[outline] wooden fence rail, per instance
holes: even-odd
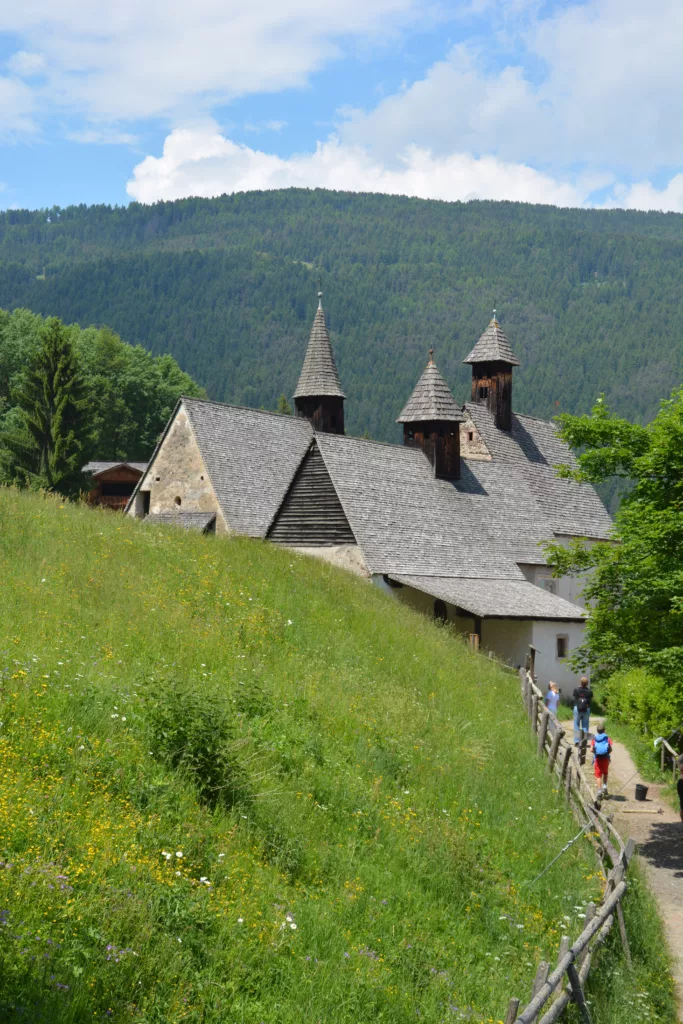
[[[584,930],[571,946],[567,937],[562,939],[557,965],[552,971],[546,962],[539,964],[530,999],[524,1008],[516,997],[510,1000],[505,1024],[556,1024],[569,1002],[576,1003],[583,1024],[591,1024],[590,1012],[584,996],[584,988],[595,952],[607,937],[616,917],[626,958],[630,964],[630,953],[621,904],[627,885],[625,875],[636,845],[631,839],[625,844],[608,816],[603,812],[601,798],[595,794],[584,770],[588,738],[582,734],[578,745],[574,746],[573,733],[567,738],[564,726],[553,712],[545,707],[543,696],[529,672],[522,669],[520,673],[521,693],[532,731],[537,737],[538,756],[547,756],[548,771],[557,776],[559,787],[564,789],[565,798],[593,845],[606,881],[602,902],[597,908],[589,904]],[[552,997],[552,1002],[540,1019],[540,1013]]]

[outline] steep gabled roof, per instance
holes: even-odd
[[[263,538],[313,438],[313,430],[306,419],[186,398],[183,402],[211,483],[228,527],[236,533]]]
[[[407,403],[396,422],[402,423],[431,421],[454,422],[463,422],[466,418],[454,399],[446,382],[431,358]]]
[[[321,300],[316,312],[300,377],[293,397],[334,396],[345,398],[340,382],[326,324]]]
[[[486,362],[502,362],[512,366],[522,365],[513,353],[507,338],[494,315],[485,331],[481,336],[473,349],[463,362],[467,364],[472,364]]]

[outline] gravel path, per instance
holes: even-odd
[[[641,862],[644,866],[650,887],[656,898],[672,958],[672,970],[676,988],[679,1010],[679,1021],[683,1021],[683,826],[678,815],[665,800],[660,799],[661,786],[643,781],[627,749],[614,740],[609,781],[609,793],[613,795],[603,805],[603,812],[614,815],[615,826],[625,840],[630,836],[636,841]],[[637,802],[634,795],[636,782],[648,785],[647,801]],[[594,732],[595,720],[591,720],[591,732]],[[586,765],[587,771],[591,769],[589,756]]]

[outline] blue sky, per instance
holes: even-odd
[[[473,198],[512,199],[576,206],[620,206],[683,212],[683,4],[678,0],[563,0],[559,2],[472,0],[427,3],[407,0],[256,0],[248,5],[231,0],[122,0],[108,7],[81,0],[28,0],[0,11],[0,207],[45,207],[84,202],[127,203],[291,185],[399,193],[451,200]]]

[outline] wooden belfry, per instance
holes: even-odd
[[[472,383],[471,402],[487,406],[494,418],[495,425],[502,430],[510,431],[512,427],[512,368],[521,364],[513,353],[508,341],[498,322],[495,309],[492,319],[472,351],[463,362],[472,365]]]
[[[438,370],[433,360],[433,350],[429,349],[429,361],[412,394],[397,421],[403,424],[403,437],[404,445],[421,449],[430,461],[437,478],[455,480],[460,478],[460,445],[459,424],[467,419],[455,401],[446,382]]]

